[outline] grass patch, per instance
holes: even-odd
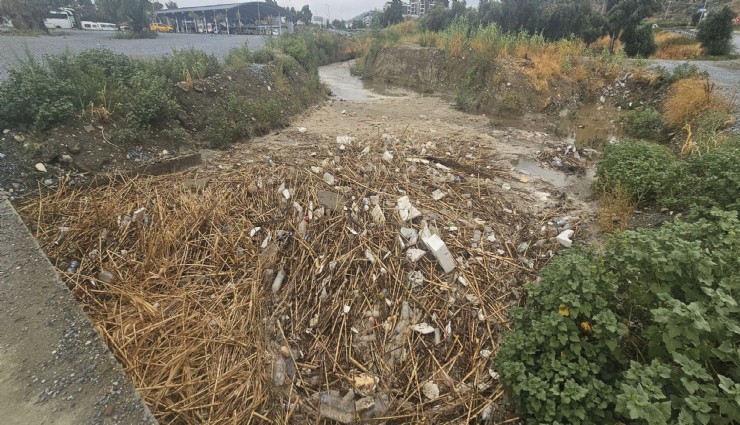
[[[702,56],[702,49],[700,43],[693,37],[678,34],[670,32],[659,32],[655,37],[657,48],[656,52],[652,56],[652,58],[660,59],[679,60],[695,59]]]
[[[600,195],[596,215],[597,223],[602,231],[606,233],[613,233],[629,229],[629,221],[633,214],[637,206],[638,202],[634,200],[629,191],[625,189],[620,185],[616,185],[608,190],[604,190]]]
[[[708,111],[718,111],[723,112],[730,116],[733,110],[732,105],[715,91],[716,87],[707,78],[699,77],[691,77],[681,79],[673,83],[663,106],[663,114],[666,124],[675,129],[680,129],[686,126],[695,127],[698,119]]]

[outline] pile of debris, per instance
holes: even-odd
[[[522,285],[535,279],[537,270],[577,231],[575,219],[533,213],[522,200],[493,181],[461,172],[452,160],[435,161],[431,155],[439,151],[432,140],[414,148],[391,136],[365,142],[342,136],[331,151],[304,153],[306,166],[290,166],[292,153],[208,177],[195,171],[173,176],[130,179],[118,184],[87,190],[60,187],[59,193],[23,204],[21,213],[142,394],[161,423],[246,423],[253,421],[304,423],[325,419],[345,423],[366,420],[411,423],[468,423],[472,420],[507,419],[494,358],[501,335],[507,328],[507,309],[519,302]]]

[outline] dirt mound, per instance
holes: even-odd
[[[424,48],[411,43],[397,46],[385,47],[368,55],[365,63],[364,78],[379,80],[427,93],[445,93],[456,99],[459,108],[469,112],[496,115],[520,115],[527,112],[540,112],[545,108],[558,109],[571,104],[579,99],[580,88],[563,79],[552,81],[547,91],[539,90],[532,85],[523,71],[532,64],[529,60],[491,60],[484,65],[477,64],[472,51],[462,57],[451,60],[444,51],[433,48]]]
[[[448,152],[469,149],[471,140],[441,141],[417,136],[403,140],[389,134],[370,139],[339,138],[329,142],[297,131],[288,138],[293,142],[273,151],[268,162],[255,158],[232,171],[128,180],[122,184],[86,191],[64,190],[21,207],[21,213],[92,318],[160,421],[183,423],[244,423],[254,420],[297,423],[319,422],[319,417],[346,423],[369,418],[406,423],[462,423],[474,418],[508,417],[492,358],[507,322],[507,308],[518,303],[520,288],[559,247],[553,235],[570,220],[529,208],[529,203],[483,175],[508,175],[508,171],[475,166],[497,160],[487,143],[478,141],[477,159],[452,160]]]

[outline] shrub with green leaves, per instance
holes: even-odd
[[[654,35],[650,27],[646,25],[643,25],[636,28],[626,28],[622,36],[622,41],[624,44],[624,49],[626,54],[631,57],[639,56],[644,57],[648,57],[657,51],[657,46],[655,42]]]
[[[557,259],[543,271],[539,283],[528,287],[527,307],[511,309],[512,332],[508,333],[496,359],[496,367],[518,410],[530,419],[527,423],[562,423],[580,424],[598,421],[614,422],[609,408],[614,399],[614,387],[626,358],[618,347],[621,336],[626,335],[626,326],[620,322],[614,311],[618,281],[597,265],[600,261],[595,253],[583,250],[571,252]]]
[[[597,167],[597,177],[596,188],[600,191],[608,192],[614,188],[619,187],[627,190],[633,199],[643,204],[653,202],[661,191],[666,180],[666,175],[673,172],[677,160],[671,151],[666,147],[644,141],[625,141],[612,145],[607,148]]]
[[[719,142],[716,146],[700,154],[693,154],[684,161],[677,162],[672,171],[664,176],[665,180],[658,201],[658,205],[679,209],[687,209],[693,206],[696,211],[706,211],[714,207],[730,210],[740,211],[740,163],[740,137],[735,136]]]
[[[625,133],[630,136],[640,139],[654,140],[659,141],[663,139],[664,124],[661,113],[654,108],[649,106],[643,106],[627,112],[626,117]]]
[[[699,30],[697,34],[697,39],[700,43],[706,54],[713,55],[724,55],[729,54],[732,50],[733,27],[732,23],[733,19],[736,15],[734,11],[725,5],[721,10],[709,13],[707,17],[698,24]]]
[[[505,387],[526,423],[592,424],[597,423],[674,424],[730,424],[740,422],[740,352],[737,345],[740,332],[740,237],[740,223],[737,212],[713,210],[709,218],[690,223],[671,223],[660,228],[625,232],[611,239],[601,254],[583,250],[575,250],[555,259],[543,272],[540,282],[529,287],[526,306],[512,311],[511,328],[496,358],[496,365]]]

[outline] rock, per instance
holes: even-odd
[[[409,282],[412,288],[417,287],[422,285],[424,281],[424,279],[423,275],[421,271],[413,271],[409,272]]]
[[[351,145],[351,144],[355,139],[356,138],[346,135],[342,136],[337,136],[336,141],[339,144]]]
[[[418,332],[424,335],[430,334],[434,333],[435,329],[430,325],[424,322],[416,324],[410,327],[413,331]]]
[[[45,179],[44,181],[44,185],[49,186],[53,185],[54,181],[51,179]]]
[[[357,393],[363,396],[368,396],[374,393],[378,383],[379,379],[373,375],[365,373],[363,373],[356,376],[352,379],[354,390]]]
[[[432,251],[438,262],[447,274],[456,268],[453,256],[445,244],[439,236],[433,234],[426,237],[422,237],[422,241],[430,251]]]
[[[405,222],[407,221],[411,221],[420,216],[421,216],[421,212],[416,209],[411,203],[408,196],[404,196],[399,198],[397,202],[397,207],[401,220]]]
[[[98,280],[99,280],[105,283],[112,283],[114,279],[114,275],[110,272],[103,270],[101,270],[98,275]]]
[[[429,381],[422,386],[422,392],[429,400],[433,401],[439,398],[440,394],[439,388],[437,384],[432,381]]]
[[[298,129],[297,129],[299,133],[305,133],[307,132],[307,128],[305,127],[298,127]]]
[[[446,193],[439,189],[436,189],[432,194],[432,199],[436,200],[434,201],[438,201],[440,200],[446,196]]]
[[[564,247],[569,248],[572,246],[572,240],[570,239],[573,235],[575,232],[571,229],[567,229],[569,230],[564,230],[564,231],[557,235],[556,239],[558,243]]]
[[[426,253],[426,251],[418,249],[410,248],[412,249],[407,250],[406,255],[409,260],[413,263],[416,262],[423,257]]]
[[[371,211],[371,215],[375,224],[380,225],[384,224],[385,222],[385,217],[381,207],[380,206],[376,204],[372,210]]]
[[[72,154],[75,155],[80,154],[82,150],[80,145],[78,144],[74,144],[76,145],[68,146],[67,150]]]
[[[88,133],[90,133],[94,131],[96,129],[91,125],[86,125],[82,128]]]
[[[181,81],[175,84],[181,90],[184,92],[189,92],[190,88],[190,87],[188,83],[184,81]]]
[[[20,143],[24,142],[25,140],[25,136],[24,136],[20,134],[14,136],[14,140]]]
[[[347,201],[345,197],[338,193],[332,191],[322,190],[318,190],[317,193],[318,203],[324,207],[335,211],[339,210],[343,208]]]
[[[60,162],[65,163],[71,163],[73,162],[73,158],[69,155],[68,154],[64,154],[60,156]]]
[[[35,165],[35,169],[40,172],[45,173],[48,171],[43,163],[38,163],[36,164]]]
[[[347,113],[347,111],[346,110],[342,110],[341,113],[342,115],[346,115]]]
[[[277,274],[272,284],[271,288],[273,293],[277,293],[280,290],[284,280],[286,276],[286,272],[285,269],[280,269]]]
[[[283,357],[279,354],[274,354],[273,375],[273,386],[279,387],[285,384],[287,374],[286,371],[286,363]]]
[[[511,185],[507,183],[503,183],[502,185],[502,189],[506,190],[508,190],[506,191],[511,190]]]
[[[333,175],[331,173],[325,172],[323,175],[323,179],[328,185],[333,186],[335,183],[335,179]]]
[[[394,155],[388,151],[385,151],[382,158],[385,162],[390,163],[393,161],[394,157]]]
[[[400,233],[403,237],[408,243],[410,245],[414,245],[417,243],[418,239],[418,233],[415,229],[411,228],[405,228],[405,227],[400,229]]]

